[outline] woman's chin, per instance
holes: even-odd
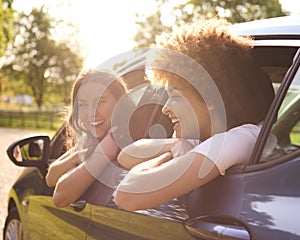
[[[94,131],[91,131],[92,136],[98,139],[102,139],[105,135],[106,134],[102,131],[98,131],[95,129],[92,130]]]

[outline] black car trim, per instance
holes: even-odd
[[[57,130],[56,134],[51,138],[50,147],[50,149],[49,158],[52,159],[54,158],[55,159],[62,155],[61,151],[59,151],[57,150],[57,146],[58,138],[66,138],[66,134],[65,136],[66,130],[66,123],[63,123],[61,127]],[[61,139],[64,145],[60,145],[59,147],[60,147],[62,151],[66,150],[65,139]],[[59,155],[58,153],[54,154],[56,153],[54,152],[59,152]],[[56,145],[54,145],[55,143]],[[57,156],[58,155],[60,156]]]
[[[295,55],[297,53],[298,47],[283,46],[277,47],[279,46],[256,46],[253,50],[253,57],[258,64],[260,66],[265,67],[270,66],[274,67],[275,66],[279,66],[289,68],[293,63],[293,59],[290,57]],[[274,52],[276,52],[276,58],[274,58]]]
[[[274,158],[267,161],[256,163],[258,164],[248,165],[236,165],[230,168],[226,171],[226,176],[240,173],[246,173],[255,172],[271,168],[286,162],[297,159],[297,161],[300,156],[300,149],[297,150],[289,154]]]
[[[255,39],[253,40],[292,40],[296,39],[299,40],[300,36],[299,34],[291,35],[292,34],[282,35],[269,35],[265,34],[267,35],[253,35],[251,36]]]

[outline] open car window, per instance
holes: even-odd
[[[275,158],[283,156],[293,152],[300,148],[300,69],[298,69],[296,75],[291,83],[278,112],[277,119],[273,125],[263,152],[260,162],[270,161]]]
[[[284,77],[289,68],[293,62],[293,58],[297,51],[298,47],[278,46],[256,46],[253,51],[253,57],[256,63],[268,76],[273,86],[276,95],[278,89],[281,84]]]

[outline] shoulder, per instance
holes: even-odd
[[[252,124],[246,124],[230,129],[229,131],[217,134],[206,140],[190,151],[192,152],[199,153],[205,156],[216,164],[221,174],[225,173],[226,169],[236,164],[242,164],[247,162],[250,157],[261,128],[260,126]]]
[[[251,124],[245,124],[231,129],[225,132],[220,133],[216,134],[213,136],[202,142],[193,149],[192,152],[207,152],[213,145],[213,148],[218,148],[222,149],[229,148],[235,148],[237,143],[239,146],[246,145],[244,146],[249,146],[249,144],[253,145],[255,143],[260,131],[261,127],[262,126]]]
[[[257,139],[259,133],[261,129],[261,125],[249,124],[245,124],[231,129],[227,132],[224,133],[227,135],[237,135],[246,136]]]

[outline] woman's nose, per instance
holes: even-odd
[[[88,108],[88,116],[90,119],[95,117],[98,111],[97,110],[97,105],[96,104],[92,104],[88,106],[89,110]]]

